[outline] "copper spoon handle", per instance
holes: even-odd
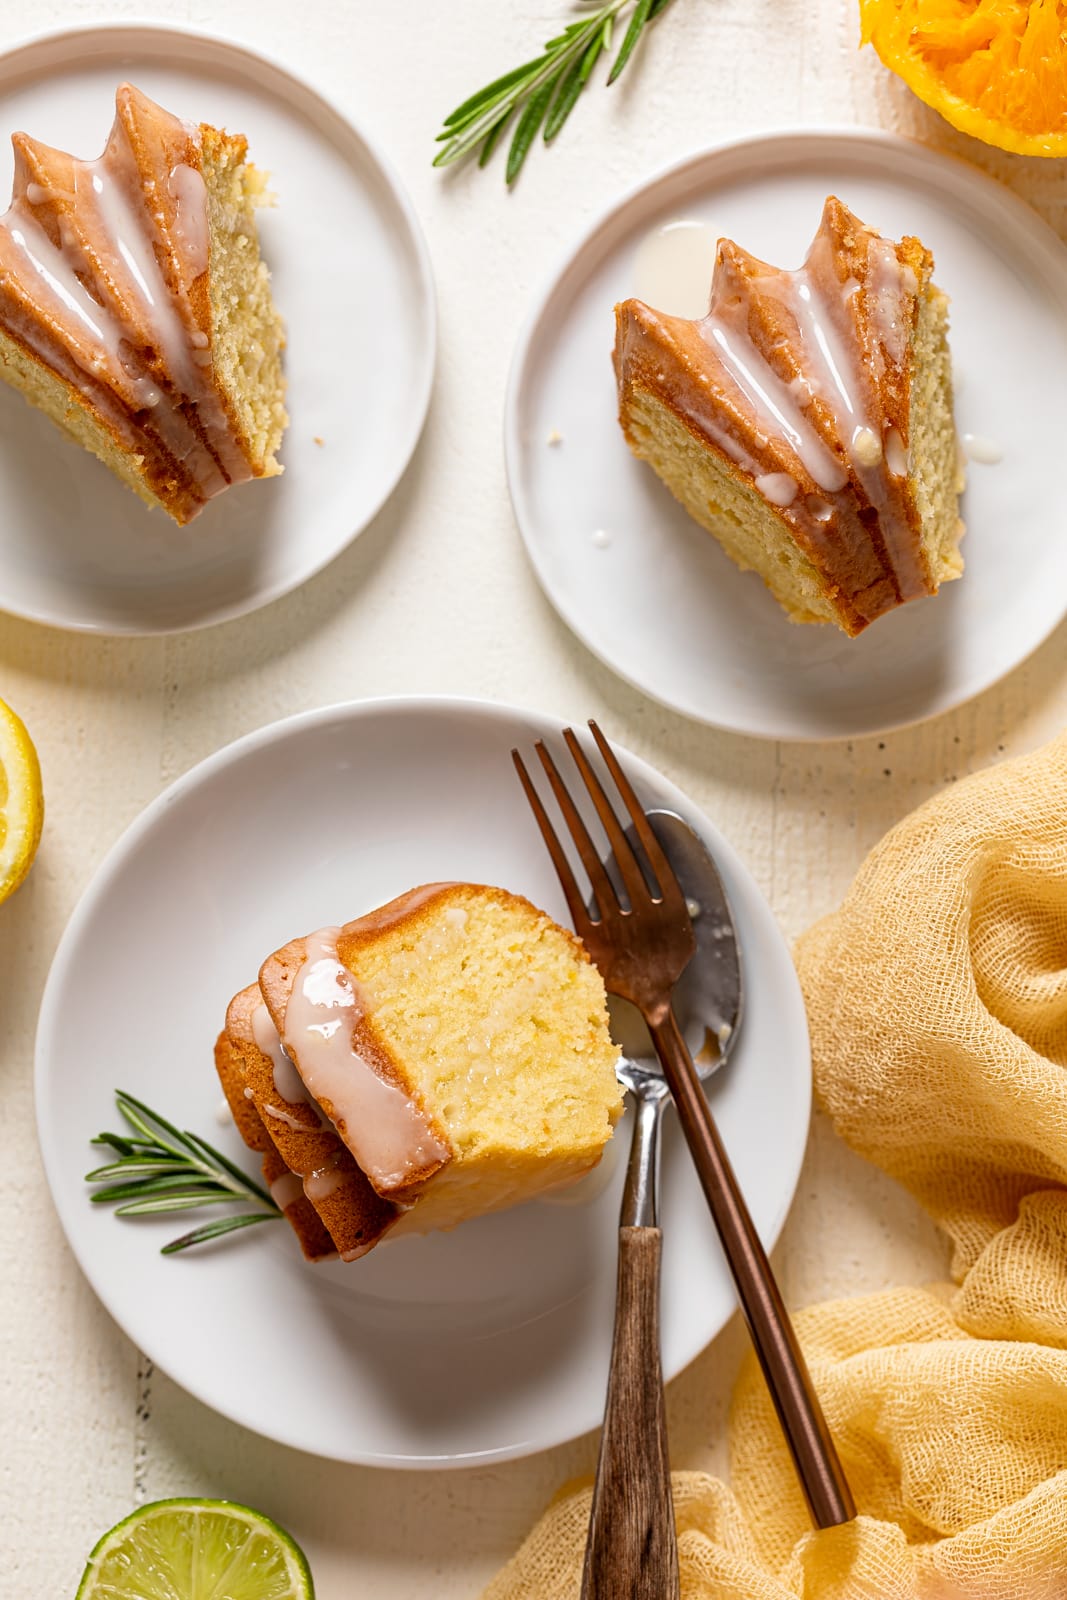
[[[735,1177],[684,1038],[671,1009],[658,1019],[645,1016],[695,1165],[737,1289],[740,1304],[816,1527],[829,1527],[851,1520],[857,1512],[809,1373],[768,1260]]]

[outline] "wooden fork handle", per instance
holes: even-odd
[[[815,1525],[821,1529],[851,1520],[857,1512],[813,1384],[769,1262],[743,1198],[683,1036],[672,1010],[663,1019],[646,1018],[678,1111],[679,1118],[738,1291],[740,1303]]]
[[[678,1600],[679,1576],[660,1359],[659,1314],[661,1231],[652,1227],[620,1228],[615,1325],[607,1397],[581,1590],[582,1600]]]

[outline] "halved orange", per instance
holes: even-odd
[[[863,43],[871,42],[883,61],[922,99],[957,128],[985,142],[1016,153],[1052,157],[1067,157],[1067,0],[860,0]]]

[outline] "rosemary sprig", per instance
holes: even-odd
[[[91,1197],[92,1203],[116,1203],[116,1215],[130,1216],[156,1215],[219,1204],[252,1201],[258,1210],[221,1217],[188,1232],[163,1247],[162,1254],[169,1255],[251,1225],[278,1219],[282,1214],[269,1193],[221,1153],[197,1135],[179,1129],[131,1095],[116,1090],[117,1107],[133,1134],[100,1133],[91,1143],[110,1149],[116,1158],[86,1174],[86,1183],[98,1185]]]
[[[566,24],[562,32],[546,44],[540,56],[502,75],[463,102],[445,120],[436,141],[442,145],[433,163],[437,168],[450,165],[479,150],[479,166],[486,165],[511,118],[522,108],[512,134],[505,171],[506,183],[514,183],[539,132],[547,145],[560,133],[603,52],[610,51],[616,20],[632,6],[629,22],[606,82],[613,84],[624,70],[646,26],[664,11],[672,0],[602,0],[584,17]]]

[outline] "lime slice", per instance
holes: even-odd
[[[105,1534],[91,1552],[77,1595],[77,1600],[210,1600],[313,1600],[314,1588],[306,1557],[290,1536],[267,1516],[226,1500],[167,1499],[144,1505]]]

